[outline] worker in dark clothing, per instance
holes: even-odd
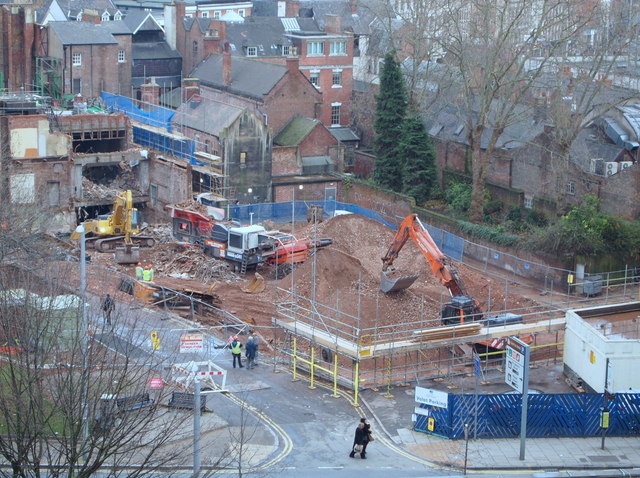
[[[255,365],[254,360],[255,362],[255,357],[257,349],[257,344],[256,344],[253,336],[250,336],[247,341],[246,345],[245,354],[247,361],[247,369],[253,369]]]
[[[369,437],[370,427],[366,418],[361,418],[360,422],[357,427],[355,432],[354,441],[349,457],[354,458],[356,453],[360,453],[361,459],[366,459],[366,447],[369,441]],[[355,451],[358,449],[355,447],[359,447],[360,451]]]
[[[111,316],[115,308],[115,303],[112,297],[108,293],[104,299],[103,298],[102,305],[102,309],[104,313],[104,317],[107,325],[111,325]]]

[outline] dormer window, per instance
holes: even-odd
[[[114,16],[114,20],[117,21],[122,20],[122,14],[119,10],[118,12],[116,12]]]
[[[247,47],[247,56],[250,57],[256,57],[257,55],[257,47]]]
[[[110,21],[110,14],[108,12],[104,12],[101,17],[101,21],[103,22],[107,22]]]

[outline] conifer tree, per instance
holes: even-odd
[[[377,104],[376,109],[374,149],[376,156],[376,166],[374,177],[377,183],[387,188],[399,192],[403,189],[403,161],[400,152],[400,143],[407,104],[406,89],[401,71],[398,63],[395,59],[395,52],[390,52],[386,54],[380,78],[380,93],[376,96]]]
[[[403,193],[415,198],[417,204],[421,205],[430,197],[431,191],[437,180],[435,160],[435,153],[432,142],[425,129],[424,124],[417,112],[413,110],[404,121],[403,132],[399,150],[403,165]]]

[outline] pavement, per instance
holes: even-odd
[[[300,380],[293,382],[289,363],[272,364],[268,355],[259,353],[259,366],[252,370],[232,368],[231,354],[226,350],[210,349],[206,357],[227,370],[227,394],[213,393],[208,395],[207,407],[213,412],[202,419],[203,441],[206,450],[202,459],[203,466],[215,466],[231,447],[243,446],[244,471],[249,475],[274,474],[280,476],[299,476],[313,467],[319,477],[331,474],[323,468],[340,469],[343,476],[363,467],[378,467],[371,476],[459,476],[465,472],[483,476],[507,477],[512,476],[556,477],[573,476],[640,476],[640,437],[627,438],[607,437],[601,450],[601,438],[539,438],[525,440],[525,458],[520,461],[520,439],[505,439],[449,440],[413,430],[412,416],[415,406],[413,384],[381,389],[365,389],[360,392],[358,404],[354,405],[352,395],[342,392],[334,398],[331,390],[316,381],[314,389],[300,374]],[[378,439],[369,445],[367,462],[348,458],[356,425],[361,416],[367,416]],[[149,325],[143,328],[138,323],[135,329],[143,337],[148,337],[148,330],[167,319],[167,313],[145,309],[142,315]],[[561,363],[544,369],[548,375],[539,378],[540,383],[555,383],[556,391],[562,391],[563,381],[548,371],[552,368],[560,369]],[[179,443],[187,449],[191,447],[188,435],[192,420],[185,414],[184,429]],[[246,434],[248,414],[253,417],[250,432]],[[186,459],[177,466],[188,468],[190,460]],[[506,387],[500,380],[495,380],[496,387]],[[150,341],[140,340],[150,349]],[[461,391],[471,391],[467,383]],[[127,316],[134,311],[121,310]]]
[[[318,430],[330,461],[336,466],[353,466],[354,460],[346,459],[353,437],[353,431],[360,415],[368,417],[377,438],[368,448],[369,466],[379,454],[397,473],[406,470],[406,463],[411,463],[418,469],[437,471],[430,476],[459,476],[465,472],[485,476],[534,476],[538,477],[565,476],[640,476],[640,437],[629,438],[606,437],[604,450],[601,438],[530,438],[525,441],[524,459],[520,461],[521,439],[489,439],[451,440],[414,431],[411,416],[416,405],[413,386],[400,386],[382,390],[361,390],[358,407],[345,394],[333,399],[331,390],[317,384],[316,389],[310,389],[308,381],[300,380],[293,382],[291,372],[264,362],[254,370],[229,370],[228,381],[231,390],[282,427],[291,440],[292,457],[281,456],[283,466],[293,467],[312,459],[317,459],[317,454],[306,458],[304,449],[308,448],[308,439],[304,431],[295,428],[294,422],[304,429],[310,425]],[[261,442],[260,456],[265,459],[268,453]],[[274,443],[273,453],[282,448]],[[398,462],[391,460],[390,455],[397,455]],[[221,357],[222,366],[226,366],[226,357]],[[398,474],[394,471],[394,476],[415,476]]]

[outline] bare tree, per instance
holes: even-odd
[[[0,453],[12,468],[11,476],[90,476],[98,470],[108,466],[114,475],[123,474],[128,476],[151,475],[161,467],[173,465],[185,452],[181,447],[173,449],[165,447],[178,433],[182,419],[171,410],[161,406],[167,392],[150,393],[148,387],[150,378],[163,376],[162,358],[146,347],[135,331],[135,323],[120,328],[120,335],[115,339],[112,331],[93,324],[93,334],[84,341],[80,298],[69,291],[69,270],[62,265],[56,267],[56,275],[26,270],[18,265],[4,266],[0,271],[0,334],[4,359],[0,367],[0,421],[4,426],[0,433]],[[89,319],[96,316],[95,310],[88,308]],[[116,325],[125,318],[115,316]]]

